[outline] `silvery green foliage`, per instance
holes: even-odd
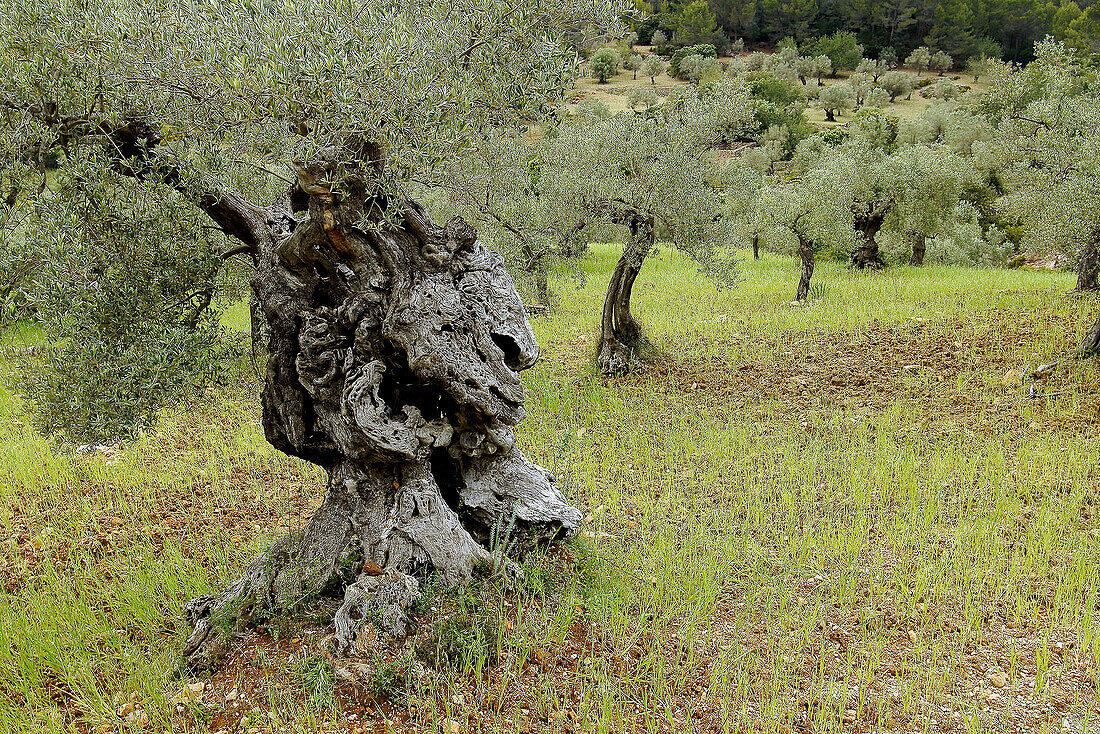
[[[819,55],[814,58],[814,75],[817,77],[819,86],[821,83],[821,77],[833,74],[833,66],[831,58],[826,55]]]
[[[644,87],[638,87],[630,90],[627,96],[628,102],[632,109],[648,109],[657,105],[660,100],[657,94],[652,88]]]
[[[189,202],[162,187],[132,184],[116,174],[73,165],[60,172],[56,192],[46,191],[31,200],[27,213],[34,221],[34,243],[40,254],[34,303],[43,323],[47,343],[25,358],[21,384],[36,408],[35,419],[40,430],[79,443],[92,443],[127,436],[151,422],[160,407],[180,401],[221,375],[224,360],[235,346],[221,332],[212,304],[226,238],[194,217]]]
[[[874,87],[869,92],[866,99],[866,104],[871,107],[879,108],[880,109],[886,107],[890,102],[890,94],[884,89],[880,87]]]
[[[942,74],[953,67],[954,61],[950,55],[942,51],[936,51],[931,57],[929,61],[929,68]]]
[[[654,54],[650,54],[644,59],[643,74],[651,79],[651,83],[655,83],[655,78],[659,76],[665,72],[666,66],[665,62],[661,57]]]
[[[712,149],[719,144],[748,137],[754,123],[751,97],[744,85],[725,78],[701,87],[677,87],[664,102],[642,114],[631,111],[611,116],[579,114],[551,127],[545,136],[533,141],[518,137],[487,142],[481,155],[453,161],[461,167],[450,178],[464,183],[452,203],[494,241],[514,241],[529,250],[531,269],[549,268],[596,236],[618,238],[627,236],[622,213],[636,210],[654,218],[661,239],[685,251],[718,276],[731,277],[732,269],[722,248],[731,241],[730,221],[721,218],[722,200],[736,188],[715,161]],[[475,161],[481,172],[467,170]]]
[[[895,101],[898,96],[909,94],[913,87],[914,80],[912,75],[900,70],[893,70],[885,73],[880,77],[879,84],[889,95],[889,102]]]
[[[873,76],[867,72],[856,71],[849,75],[848,82],[851,89],[854,100],[855,106],[858,107],[864,104],[866,98],[873,86]]]
[[[880,76],[890,70],[890,68],[886,61],[881,59],[875,60],[867,58],[863,58],[856,67],[854,71],[857,72],[869,74],[875,83]]]
[[[946,78],[938,80],[932,89],[932,95],[935,99],[945,101],[953,100],[959,96],[960,92],[959,87],[951,80]]]
[[[994,136],[994,129],[987,118],[978,114],[969,106],[954,104],[934,104],[912,120],[902,121],[898,129],[898,142],[904,144],[943,144],[958,155],[968,156],[972,155],[976,143],[989,140]]]
[[[768,63],[769,55],[761,52],[753,52],[744,58],[747,71],[759,71],[764,69],[766,64]]]
[[[981,198],[994,172],[984,161],[957,151],[942,141],[921,140],[902,144],[897,119],[881,112],[856,114],[842,142],[833,145],[821,133],[799,143],[785,180],[764,178],[765,189],[776,189],[780,194],[760,193],[764,200],[776,195],[783,206],[773,203],[765,208],[778,226],[761,229],[766,246],[784,252],[795,252],[798,234],[820,247],[843,253],[857,242],[853,226],[853,215],[871,206],[883,213],[882,232],[900,242],[904,234],[948,238],[944,241],[970,243],[953,249],[963,255],[941,258],[955,263],[969,256],[971,263],[993,263],[1003,260],[1003,250],[973,243],[990,237],[999,244],[1004,238],[979,226],[979,216],[959,216],[959,206],[974,197]],[[821,211],[829,212],[827,220],[819,219]],[[976,211],[973,205],[967,204],[967,212]]]
[[[596,51],[589,62],[589,70],[592,77],[596,79],[601,83],[605,83],[612,77],[618,74],[622,60],[618,53],[613,49],[605,47]]]
[[[681,60],[679,66],[682,77],[683,76],[691,82],[698,83],[702,75],[703,57],[697,54],[693,54],[685,57]]]
[[[221,262],[235,247],[231,217],[211,225],[210,209],[232,208],[258,217],[285,193],[296,161],[308,161],[359,140],[385,155],[386,168],[364,167],[358,159],[338,161],[331,179],[341,181],[343,167],[377,174],[380,191],[392,196],[409,180],[436,182],[444,161],[468,149],[493,131],[548,116],[578,73],[576,47],[607,31],[619,32],[623,8],[609,0],[583,0],[520,6],[501,0],[448,0],[310,3],[293,0],[204,0],[170,4],[139,0],[0,0],[6,30],[0,42],[0,183],[21,187],[8,217],[51,247],[62,245],[44,275],[51,291],[40,294],[39,314],[64,353],[46,364],[34,389],[70,391],[53,402],[42,393],[47,423],[74,425],[86,437],[116,435],[147,420],[171,396],[173,379],[181,392],[207,379],[223,341],[212,310]],[[101,378],[101,388],[77,386],[93,374]],[[70,414],[80,399],[89,406],[80,417]],[[94,390],[119,399],[109,408]],[[98,374],[86,366],[113,359]],[[14,243],[10,227],[0,238]]]
[[[810,56],[799,56],[794,61],[792,65],[798,76],[800,81],[805,84],[807,80],[815,75],[816,64],[814,58]]]
[[[927,47],[922,46],[915,49],[909,54],[905,60],[905,65],[917,70],[918,74],[928,68],[932,58],[932,54]]]
[[[833,120],[835,115],[850,109],[855,105],[856,99],[852,86],[841,84],[835,84],[823,88],[819,93],[815,104],[824,111],[828,120]]]
[[[985,111],[997,124],[997,137],[982,147],[982,156],[1004,167],[1005,176],[1012,189],[1002,203],[1007,215],[1025,223],[1024,244],[1039,250],[1059,252],[1075,258],[1086,248],[1095,248],[1100,241],[1100,84],[1094,71],[1085,67],[1080,56],[1060,43],[1049,41],[1036,44],[1036,60],[1020,70],[1000,69],[989,91]]]

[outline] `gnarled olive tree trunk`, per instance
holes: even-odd
[[[1077,277],[1075,292],[1092,291],[1100,290],[1100,228],[1093,230],[1087,242],[1078,256],[1077,267]]]
[[[1100,317],[1096,322],[1086,336],[1078,350],[1078,355],[1083,357],[1087,356],[1100,355]]]
[[[634,283],[646,258],[654,245],[655,233],[655,223],[653,217],[631,211],[624,220],[630,228],[630,236],[624,246],[623,252],[611,276],[602,311],[600,339],[598,346],[597,361],[602,374],[613,375],[626,373],[639,350],[648,344],[639,325],[631,313],[630,300]]]
[[[815,256],[812,244],[808,239],[801,235],[797,235],[799,243],[798,252],[802,265],[801,275],[796,292],[796,301],[805,301],[808,297],[810,287],[810,283],[815,267]]]
[[[906,233],[911,245],[911,256],[909,264],[913,266],[922,266],[926,251],[926,246],[927,238],[923,232],[910,231]]]
[[[865,209],[861,208],[855,210],[854,227],[856,231],[860,236],[860,243],[853,251],[851,255],[851,266],[860,269],[872,268],[877,269],[886,266],[879,255],[879,248],[876,238],[883,224],[887,210],[887,205],[881,202],[864,203]]]
[[[184,611],[195,628],[184,649],[191,668],[208,667],[226,649],[235,632],[270,617],[322,602],[334,616],[338,649],[352,644],[361,620],[369,618],[391,636],[404,634],[408,621],[404,611],[419,597],[419,582],[433,574],[447,584],[459,584],[481,570],[508,563],[502,553],[562,537],[576,530],[582,515],[567,504],[548,472],[527,460],[514,442],[512,427],[524,417],[524,391],[516,373],[533,365],[539,351],[518,295],[499,255],[481,246],[472,228],[458,217],[438,227],[415,202],[388,200],[369,185],[367,172],[347,174],[347,160],[377,160],[380,156],[368,146],[365,154],[337,154],[302,167],[288,203],[264,213],[265,235],[258,240],[253,291],[270,331],[269,360],[262,400],[265,435],[276,448],[326,468],[328,479],[324,500],[304,528],[281,538],[225,590],[189,601]],[[401,219],[386,221],[382,212],[397,208]]]

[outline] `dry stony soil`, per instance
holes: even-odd
[[[559,308],[534,320],[545,357],[525,376],[529,414],[518,437],[531,457],[554,469],[568,497],[588,514],[578,539],[528,560],[522,583],[489,577],[458,591],[428,589],[414,636],[401,642],[366,638],[350,658],[333,658],[330,630],[305,614],[243,635],[219,670],[198,677],[179,670],[182,601],[230,580],[273,536],[300,524],[320,499],[320,473],[267,447],[257,426],[256,368],[243,363],[234,384],[164,418],[163,424],[134,443],[75,453],[57,450],[30,430],[28,417],[10,390],[0,391],[0,732],[592,732],[1100,732],[1100,492],[1100,365],[1071,357],[1075,342],[1100,310],[1100,299],[1066,295],[1073,278],[1061,272],[897,267],[865,276],[825,262],[819,268],[822,298],[803,307],[790,304],[798,267],[787,257],[742,262],[740,284],[719,292],[676,254],[660,253],[641,273],[635,306],[655,345],[650,361],[622,379],[602,379],[592,366],[597,309],[616,251],[596,247],[556,284]],[[2,379],[10,385],[29,335],[7,334]],[[1031,379],[1036,366],[1057,361],[1049,380]]]

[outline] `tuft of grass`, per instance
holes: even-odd
[[[295,673],[305,699],[315,711],[327,711],[335,708],[335,673],[333,661],[327,657],[319,656],[310,656],[298,662]]]

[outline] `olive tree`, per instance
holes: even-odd
[[[823,54],[813,57],[813,74],[817,81],[817,86],[822,86],[822,77],[831,75],[834,71],[833,62],[829,56]]]
[[[916,69],[918,77],[923,70],[928,68],[932,58],[930,50],[926,46],[922,46],[915,49],[909,54],[905,60],[905,66]]]
[[[632,78],[636,80],[638,70],[642,68],[643,62],[643,58],[640,54],[632,53],[623,61],[623,67],[633,73]]]
[[[909,94],[913,87],[913,80],[912,75],[900,70],[895,70],[884,73],[880,80],[879,84],[889,95],[889,100],[892,104],[899,96]]]
[[[936,51],[929,60],[928,65],[932,70],[937,71],[939,76],[942,76],[954,66],[954,60],[950,55],[943,51]]]
[[[1002,158],[1013,189],[1003,202],[1008,212],[1025,224],[1025,241],[1070,255],[1077,261],[1077,291],[1100,290],[1100,84],[1076,52],[1050,40],[1035,45],[1036,60],[1015,72],[1003,68],[989,90],[986,110],[998,123],[997,137],[988,147],[989,156]],[[1100,319],[1081,344],[1081,353],[1100,352]]]
[[[592,77],[598,80],[599,84],[607,83],[610,78],[616,76],[619,72],[622,61],[620,56],[614,49],[605,47],[600,49],[595,52],[589,62],[589,70]]]
[[[794,254],[799,258],[801,269],[795,293],[795,301],[804,301],[808,299],[818,251],[825,246],[844,250],[854,245],[854,234],[851,228],[846,193],[828,185],[832,179],[831,172],[823,168],[816,168],[791,178],[771,178],[760,188],[752,207],[748,211],[752,216],[743,226],[768,249],[785,254]]]
[[[849,75],[848,84],[851,90],[854,102],[854,105],[857,109],[864,104],[866,98],[872,88],[873,83],[873,79],[870,73],[857,71]]]
[[[643,73],[651,79],[651,85],[655,85],[655,79],[666,71],[666,63],[659,55],[651,54],[645,58],[643,69]]]
[[[438,225],[404,191],[403,180],[433,181],[444,162],[495,130],[540,117],[560,99],[577,74],[574,42],[617,23],[621,10],[598,1],[575,0],[524,9],[496,0],[427,0],[417,3],[303,3],[290,0],[229,0],[172,4],[135,0],[0,0],[6,33],[0,39],[0,170],[25,190],[18,205],[45,241],[62,242],[71,255],[50,273],[56,294],[47,301],[43,392],[64,394],[90,370],[140,406],[131,423],[149,415],[184,383],[201,383],[222,341],[211,301],[221,265],[236,258],[251,268],[256,320],[264,322],[269,356],[262,396],[264,434],[276,448],[322,467],[330,476],[323,502],[304,527],[278,540],[224,590],[189,601],[184,612],[195,628],[184,649],[191,667],[210,665],[227,648],[237,630],[332,595],[338,649],[353,643],[361,620],[370,618],[388,634],[402,634],[421,580],[431,575],[453,585],[484,569],[516,567],[490,549],[490,538],[511,538],[501,551],[570,534],[580,521],[547,474],[514,447],[513,427],[525,414],[518,372],[536,361],[538,350],[518,296],[500,257],[481,244],[473,228],[459,217]],[[42,160],[61,150],[55,179],[44,187]],[[58,416],[78,407],[76,400],[57,399]]]
[[[624,112],[609,119],[578,121],[547,137],[539,157],[542,195],[558,198],[576,212],[575,218],[560,220],[567,228],[582,220],[590,226],[611,227],[622,235],[623,251],[610,279],[602,311],[597,360],[603,374],[623,373],[646,348],[647,340],[631,309],[632,289],[644,262],[661,238],[700,262],[708,272],[723,280],[732,277],[732,265],[727,248],[733,237],[732,223],[721,217],[723,195],[732,185],[716,163],[712,150],[717,144],[745,136],[755,123],[750,95],[742,85],[727,79],[703,88],[678,89],[660,106],[643,115]]]
[[[867,58],[863,58],[855,68],[855,72],[864,73],[869,74],[873,82],[877,84],[880,76],[890,70],[890,66],[882,59],[874,60]]]
[[[821,89],[815,102],[825,113],[826,121],[835,121],[835,115],[852,108],[856,101],[852,86],[841,84],[834,84]]]

